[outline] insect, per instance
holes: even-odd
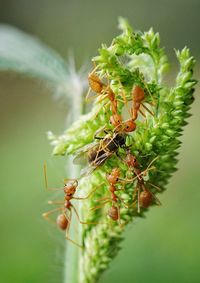
[[[136,175],[137,185],[135,191],[134,189],[134,194],[133,198],[134,200],[137,195],[137,203],[138,207],[137,210],[139,214],[140,212],[140,207],[147,208],[151,205],[154,200],[155,200],[156,204],[160,205],[161,204],[160,202],[152,192],[148,189],[146,185],[143,177],[146,172],[155,168],[152,166],[151,168],[152,163],[159,157],[154,158],[150,163],[146,169],[142,172],[139,167],[140,167],[138,161],[135,156],[131,154],[130,150],[127,150],[127,154],[125,160],[124,160],[126,164],[127,164],[130,170]],[[160,188],[149,182],[147,183],[156,189],[160,190]]]
[[[110,86],[103,83],[100,79],[95,73],[96,67],[88,76],[88,80],[90,88],[88,92],[86,97],[86,101],[90,99],[88,99],[89,95],[91,89],[92,90],[96,93],[97,93],[97,96],[91,97],[94,98],[98,97],[101,99],[98,101],[101,101],[105,99],[107,97],[110,103],[110,111],[111,109],[112,113],[117,114],[117,100],[115,95]]]
[[[54,222],[49,216],[54,213],[56,212],[60,212],[56,219],[56,223],[59,228],[64,231],[66,231],[66,239],[68,240],[82,249],[82,245],[81,245],[72,239],[69,235],[71,222],[72,222],[72,212],[74,212],[77,219],[79,223],[84,224],[96,224],[98,223],[90,222],[85,222],[81,221],[77,210],[71,201],[74,199],[77,200],[83,200],[88,199],[91,195],[97,188],[96,188],[89,193],[88,196],[84,197],[76,197],[75,194],[77,190],[78,186],[78,180],[76,179],[65,179],[65,183],[63,188],[48,188],[48,184],[46,170],[46,164],[45,162],[44,167],[45,186],[47,190],[63,190],[64,194],[64,200],[58,201],[48,201],[48,205],[49,204],[59,205],[59,207],[44,213],[42,215],[45,219]]]
[[[127,120],[123,122],[122,119],[121,115],[117,114],[115,114],[110,117],[110,123],[115,127],[115,131],[118,132],[126,133],[133,132],[136,128],[136,123],[131,119]]]
[[[142,110],[141,111],[141,106],[148,112],[153,116],[155,115],[145,106],[143,102],[145,98],[145,94],[144,89],[137,85],[132,89],[132,103],[131,112],[132,120],[134,121],[136,120],[138,116],[138,112],[140,112],[145,118],[146,116]]]
[[[99,141],[91,144],[79,150],[74,160],[74,163],[80,163],[81,160],[85,160],[88,164],[88,168],[86,170],[82,170],[82,175],[91,173],[94,170],[99,166],[103,164],[108,158],[118,151],[119,147],[125,147],[126,135],[123,133],[114,132],[114,134],[111,130],[110,132],[104,129],[100,129],[95,135],[94,138]],[[97,135],[102,132],[103,132],[104,136],[99,136]]]
[[[120,169],[118,168],[113,168],[111,172],[110,173],[106,175],[106,178],[109,184],[109,185],[108,189],[110,193],[110,197],[104,197],[100,199],[96,200],[103,203],[97,206],[92,208],[91,210],[94,210],[102,208],[104,205],[111,202],[111,206],[108,210],[108,216],[114,221],[119,221],[120,224],[120,209],[119,202],[121,199],[120,197],[115,194],[117,190],[116,184],[120,182]]]

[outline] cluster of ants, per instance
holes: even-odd
[[[115,129],[105,129],[105,127],[97,132],[94,137],[95,142],[81,149],[78,153],[74,161],[78,160],[84,156],[88,164],[87,170],[81,175],[91,173],[98,167],[102,165],[106,160],[115,153],[128,168],[126,177],[122,179],[120,168],[116,167],[106,174],[106,178],[109,194],[110,195],[97,200],[100,204],[90,209],[93,211],[101,208],[110,203],[111,205],[107,213],[108,216],[111,220],[120,222],[120,203],[123,201],[117,193],[120,185],[123,190],[126,184],[136,184],[133,195],[133,207],[137,206],[137,211],[139,214],[141,208],[148,208],[154,202],[160,204],[159,200],[155,196],[150,190],[149,186],[160,189],[156,186],[148,181],[148,187],[144,177],[148,171],[154,168],[152,164],[157,158],[153,159],[144,171],[141,171],[139,162],[126,145],[126,138],[129,133],[135,131],[136,127],[136,122],[139,112],[142,116],[146,117],[145,113],[140,109],[142,107],[153,116],[153,114],[144,103],[145,97],[145,91],[141,86],[137,85],[134,86],[131,93],[131,100],[130,119],[123,121],[122,116],[119,112],[118,107],[118,103],[123,99],[124,104],[127,104],[126,96],[123,94],[119,97],[114,93],[109,85],[101,81],[96,72],[96,68],[88,75],[88,80],[90,88],[87,95],[86,99],[89,98],[90,89],[97,94],[92,97],[98,97],[99,101],[108,100],[107,104],[110,106],[110,124]],[[46,169],[46,163],[44,167],[45,184],[47,189],[52,190],[64,190],[64,201],[48,201],[49,204],[59,205],[59,207],[43,214],[46,219],[52,221],[49,216],[55,212],[61,212],[57,217],[56,222],[59,228],[66,231],[66,238],[77,246],[81,246],[69,236],[69,231],[72,220],[72,213],[73,211],[78,221],[82,224],[98,224],[94,222],[87,222],[81,221],[77,210],[71,200],[82,200],[90,198],[97,188],[94,188],[86,197],[79,197],[75,196],[78,188],[78,179],[65,179],[64,188],[59,189],[55,188],[51,189],[48,188]],[[125,155],[123,158],[119,156],[118,151],[119,147],[125,149]],[[130,172],[132,177],[127,177]]]

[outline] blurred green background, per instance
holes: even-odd
[[[41,219],[41,213],[49,208],[46,203],[51,196],[44,190],[43,173],[42,166],[45,159],[48,163],[51,186],[60,186],[62,177],[65,176],[65,158],[51,157],[51,148],[46,138],[45,131],[51,130],[58,134],[62,132],[65,127],[65,118],[66,112],[65,105],[53,99],[51,91],[40,82],[36,80],[26,78],[15,74],[0,73],[0,203],[0,221],[1,225],[0,240],[0,282],[5,283],[41,283],[62,283],[63,272],[65,240],[59,231]],[[27,32],[35,35],[67,59],[68,50],[73,50],[78,66],[96,54],[98,48],[102,42],[109,43],[118,32],[117,28],[117,17],[120,15],[128,18],[132,25],[138,29],[145,30],[152,26],[155,30],[160,32],[162,42],[172,62],[173,71],[177,71],[173,48],[181,48],[187,45],[198,61],[200,54],[199,20],[200,0],[147,1],[143,0],[104,1],[24,0],[0,0],[0,21],[14,25]],[[171,282],[182,283],[200,283],[200,227],[199,223],[200,183],[200,156],[199,152],[200,136],[199,126],[200,117],[199,104],[200,106],[199,89],[195,94],[196,100],[192,108],[192,116],[182,138],[183,144],[179,157],[179,170],[170,181],[166,192],[160,196],[162,207],[151,208],[146,219],[138,219],[128,227],[122,250],[109,269],[103,276],[100,282],[105,283],[135,283],[167,283]],[[195,78],[199,78],[199,66],[197,63]],[[170,76],[172,82],[174,76]]]

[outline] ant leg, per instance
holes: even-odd
[[[150,91],[148,86],[144,79],[142,79],[143,83],[145,87],[153,102],[153,105],[155,105],[155,101],[154,97],[153,97],[151,92]]]
[[[89,98],[90,92],[91,92],[91,88],[89,88],[87,93],[85,99],[86,102],[90,100],[92,98]]]
[[[48,201],[48,204],[64,204],[64,201]]]
[[[158,198],[153,194],[152,194],[155,200],[157,205],[159,206],[163,205],[162,204]]]
[[[94,224],[100,224],[100,222],[87,222],[81,221],[79,216],[78,212],[74,206],[73,204],[72,207],[79,222],[79,223],[89,225],[94,225],[92,224],[96,225]],[[102,222],[101,224],[103,224]]]
[[[111,201],[112,200],[108,200],[102,203],[101,204],[101,205],[96,206],[92,208],[90,208],[90,211],[94,211],[103,207],[105,207],[103,206]]]
[[[105,197],[95,200],[96,202],[108,200],[113,200],[109,197]]]
[[[141,104],[145,110],[149,113],[154,117],[156,115],[147,107],[146,106],[144,103],[141,103]]]
[[[140,173],[138,175],[135,171],[134,169],[134,171],[136,175],[134,178],[130,179],[120,179],[123,181],[127,183],[130,183],[137,179],[139,177],[145,174],[147,174],[145,173],[151,170],[155,169],[155,167],[153,166],[151,167],[146,169]]]
[[[148,170],[152,164],[160,157],[158,156],[154,158],[149,164],[147,168]]]
[[[124,104],[126,105],[127,109],[128,109],[127,103],[127,99],[125,94],[124,91],[119,92],[123,95],[120,96],[122,96]],[[123,87],[120,81],[119,82],[119,83],[121,86],[122,89]]]
[[[46,190],[63,190],[63,188],[48,188],[48,182],[47,175],[46,170],[47,172],[46,166],[47,168],[46,163],[45,161],[44,164],[44,168],[43,166],[44,171],[45,185]]]
[[[102,131],[103,133],[106,127],[106,125],[100,128],[100,129],[96,131],[94,135],[94,139],[96,139],[98,136],[98,134],[102,133]],[[101,137],[99,138],[103,139],[105,138]]]
[[[162,191],[163,190],[159,187],[149,182],[148,182],[151,186],[157,189],[158,191]]]
[[[103,183],[101,184],[94,189],[90,191],[90,193],[85,197],[73,197],[73,199],[80,200],[85,200],[89,198],[97,189],[103,185]]]
[[[83,246],[79,244],[70,238],[69,234],[69,230],[71,222],[72,215],[70,210],[70,214],[69,218],[66,216],[67,219],[69,224],[66,230],[66,236],[65,234],[66,239],[77,246],[82,249],[83,247]]]
[[[138,193],[137,195],[138,197],[137,202],[138,200],[138,205],[137,212],[140,213],[140,188],[137,189]]]
[[[54,224],[55,224],[55,220],[54,222],[50,217],[49,219],[49,215],[50,215],[55,212],[62,210],[63,210],[63,207],[60,207],[49,211],[42,214],[42,218],[43,217],[48,221]]]
[[[146,116],[144,112],[140,109],[139,110],[140,114],[146,119]]]

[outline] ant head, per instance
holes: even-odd
[[[115,114],[111,116],[110,119],[110,123],[115,127],[117,127],[121,125],[122,121],[121,115],[117,114]]]
[[[118,168],[113,168],[110,174],[107,175],[107,179],[110,184],[113,185],[117,183],[119,179],[120,175],[120,169]]]
[[[136,125],[134,121],[133,120],[129,120],[125,122],[124,125],[124,131],[127,132],[131,132],[135,130],[136,129]]]
[[[77,182],[69,182],[65,184],[64,187],[64,191],[67,196],[73,196],[76,191],[77,185],[78,185]]]

